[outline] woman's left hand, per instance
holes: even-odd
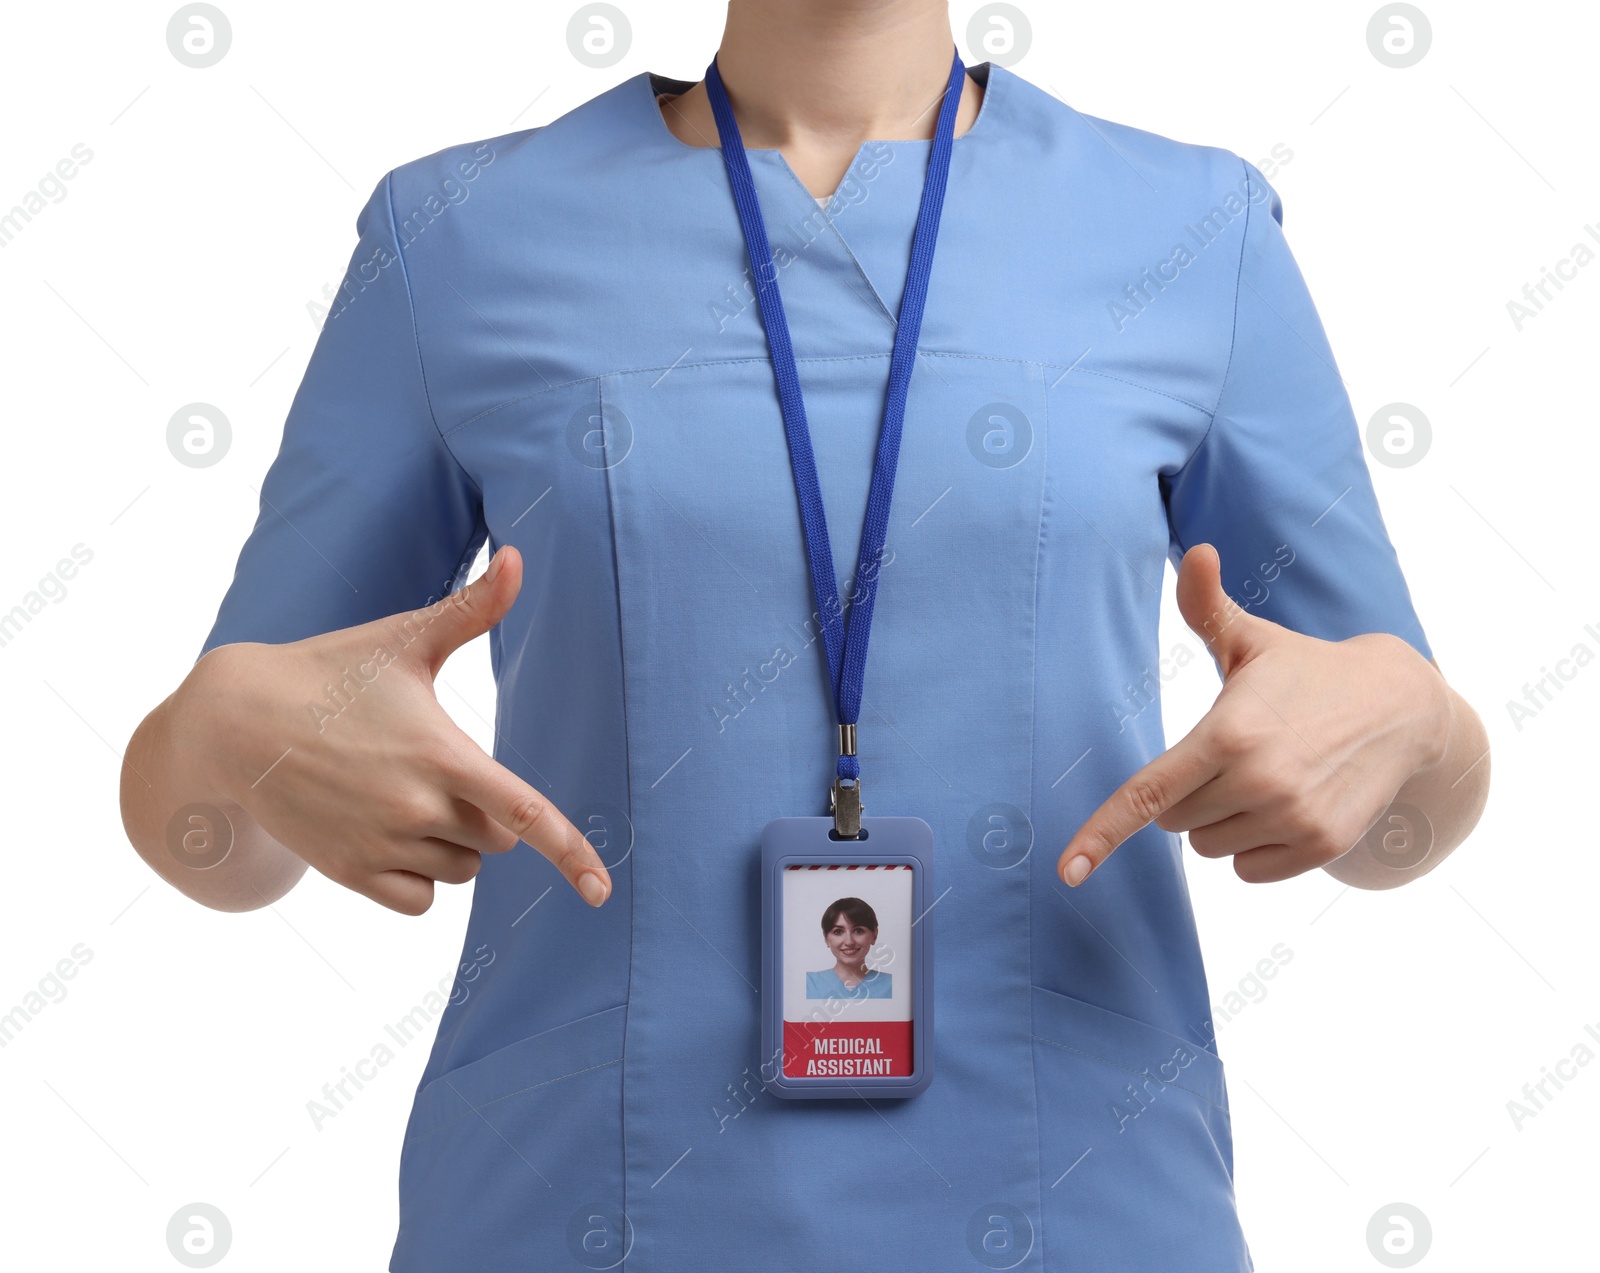
[[[1191,846],[1204,857],[1233,856],[1235,873],[1248,882],[1278,881],[1330,863],[1357,844],[1414,773],[1438,764],[1445,754],[1451,719],[1450,691],[1437,669],[1407,642],[1390,634],[1366,634],[1335,642],[1307,636],[1240,609],[1221,587],[1219,556],[1210,544],[1187,551],[1178,572],[1177,601],[1186,623],[1209,644],[1225,681],[1214,706],[1182,740],[1130,777],[1080,827],[1061,854],[1057,870],[1069,885],[1079,885],[1121,842],[1152,821],[1167,831],[1188,831]]]

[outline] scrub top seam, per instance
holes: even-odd
[[[1135,380],[1090,368],[1041,360],[1011,359],[993,355],[964,353],[951,351],[941,351],[929,356],[1010,362],[1038,366],[1041,370],[1059,367],[1076,374],[1092,375],[1126,385],[1152,395],[1162,397],[1188,407],[1200,414],[1209,417],[1215,413],[1190,400]]]
[[[1033,1033],[1032,1038],[1037,1041],[1056,1048],[1082,1056],[1122,1072],[1145,1078],[1149,1077],[1146,1071],[1137,1070],[1075,1047],[1057,1042],[1053,1040]],[[1161,1083],[1163,1087],[1170,1087],[1185,1091],[1228,1117],[1231,1124],[1231,1112],[1225,1107],[1217,1104],[1205,1094],[1175,1081],[1168,1081],[1162,1078]],[[1216,1054],[1208,1053],[1217,1061]]]
[[[1043,419],[1039,490],[1039,514],[1036,528],[1033,579],[1032,647],[1033,665],[1030,671],[1030,732],[1028,790],[1030,822],[1035,815],[1034,789],[1038,732],[1037,698],[1040,561],[1045,530],[1045,498],[1048,485],[1050,424],[1049,393],[1041,366],[1039,375],[1042,403],[1041,412]],[[1034,1100],[1034,1127],[1037,1170],[1035,1176],[1036,1206],[1040,1236],[1040,1265],[1048,1269],[1049,1238],[1046,1231],[1042,1187],[1043,1163],[1037,1050],[1031,1045],[1031,1037],[1027,1050],[1033,1076]],[[1029,1000],[1028,1006],[1029,1032],[1032,1036],[1032,988],[1036,979],[1034,931],[1035,894],[1031,866],[1024,878],[1028,888],[1028,931],[1027,935]]]
[[[470,1116],[479,1113],[497,1103],[555,1083],[562,1082],[593,1071],[621,1063],[621,1057],[579,1069],[493,1097],[475,1106],[452,1084],[447,1084],[467,1105],[467,1109],[459,1110],[444,1121],[406,1134],[403,1144],[408,1144],[419,1137],[432,1136]],[[447,1079],[453,1071],[447,1071],[440,1079]]]
[[[819,216],[834,240],[842,247],[855,272],[865,286],[882,317],[887,320],[891,329],[898,329],[898,316],[892,312],[848,242],[836,225],[835,218],[829,216],[825,207],[817,205],[815,211],[802,220],[802,226]],[[791,184],[799,188],[803,195],[815,205],[815,199],[779,150],[779,157]],[[855,169],[861,154],[871,142],[862,142],[846,171],[846,176]],[[829,207],[834,196],[829,196]]]
[[[1242,269],[1249,238],[1253,201],[1246,199],[1245,224],[1240,239],[1241,243],[1236,275],[1231,321],[1230,342],[1228,357],[1220,380],[1216,398],[1208,414],[1210,418],[1206,430],[1182,465],[1172,475],[1173,480],[1180,476],[1204,446],[1211,434],[1226,390],[1228,378],[1237,349],[1239,302],[1242,286]],[[1249,177],[1247,169],[1244,177],[1248,183]],[[1241,167],[1246,162],[1240,158]]]
[[[616,369],[560,382],[507,400],[485,409],[445,430],[442,435],[448,447],[448,439],[456,433],[502,410],[560,390],[578,387],[592,381],[676,370],[683,371],[709,370],[749,364],[770,365],[770,358],[752,357],[674,363]],[[993,361],[1046,370],[1058,367],[1076,374],[1098,376],[1180,404],[1210,419],[1215,412],[1190,400],[1133,380],[1090,368],[1044,360],[945,350],[932,350],[918,346],[917,358],[942,358]],[[795,358],[798,366],[868,360],[889,361],[892,353],[881,353],[802,357]]]
[[[612,467],[609,463],[604,470],[611,549],[616,614],[623,743],[623,771],[630,836],[634,836],[635,810],[632,801],[632,773],[634,753],[628,711],[626,648],[623,629],[624,604],[621,592],[621,571],[617,545],[618,541],[615,492],[612,477]],[[633,1005],[632,984],[636,947],[638,890],[635,886],[634,857],[629,853],[629,939],[628,972],[619,1073],[618,1117],[621,1193],[620,1205],[626,1223],[628,1196],[627,1103],[628,1044]],[[603,429],[605,420],[604,377],[596,377],[595,389]],[[625,1268],[628,1254],[626,1250],[620,1265]]]
[[[416,318],[416,308],[403,246],[399,238],[393,205],[393,168],[384,176],[385,205],[389,220],[389,229],[395,246],[396,256],[401,266],[400,274],[405,292],[417,366],[422,385],[423,394],[436,435],[457,469],[471,485],[477,497],[480,509],[479,522],[483,520],[481,511],[483,500],[481,487],[455,454],[438,422],[420,345],[420,336]]]

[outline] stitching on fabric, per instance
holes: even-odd
[[[1209,415],[1205,408],[1185,398],[1130,379],[1090,368],[1072,367],[1074,374],[1089,375],[1126,385],[1152,395],[1162,397],[1187,407],[1202,414]],[[1062,364],[1039,364],[1043,366],[1057,366]]]
[[[1031,1036],[1034,1040],[1065,1051],[1071,1052],[1105,1065],[1111,1068],[1140,1077],[1147,1077],[1145,1073],[1080,1049],[1035,1034]],[[1217,1104],[1204,1094],[1177,1082],[1169,1082],[1162,1079],[1163,1087],[1174,1087],[1189,1093],[1226,1116],[1231,1120],[1231,1112]]]
[[[816,215],[821,216],[833,238],[842,248],[858,276],[865,285],[882,317],[886,319],[892,330],[897,324],[897,318],[889,309],[848,242],[838,228],[833,217],[828,216],[825,207],[817,206],[809,191],[779,150],[780,161],[793,185],[798,186],[807,199],[815,208],[815,212],[802,219],[802,225]],[[868,143],[864,141],[858,147],[846,171],[846,178],[854,170],[857,161]]]
[[[1216,400],[1210,411],[1206,429],[1190,454],[1168,480],[1169,489],[1182,475],[1198,455],[1213,432],[1217,413],[1226,389],[1227,380],[1237,348],[1239,301],[1245,248],[1248,242],[1252,204],[1247,198],[1245,227],[1241,239],[1240,255],[1236,277],[1229,355],[1225,365]],[[1179,562],[1189,548],[1183,542],[1168,516],[1170,542],[1177,547]],[[1241,158],[1241,166],[1246,162]]]
[[[385,202],[397,258],[401,266],[401,276],[406,296],[418,368],[431,421],[437,435],[447,454],[477,494],[481,511],[482,491],[477,482],[455,454],[438,422],[433,402],[420,346],[420,337],[416,319],[416,309],[403,247],[399,238],[393,203],[393,169],[384,176]]]
[[[1216,415],[1226,390],[1228,377],[1237,348],[1239,300],[1242,289],[1242,268],[1249,237],[1252,212],[1252,201],[1246,198],[1246,218],[1241,240],[1241,244],[1236,276],[1228,358],[1221,379],[1216,399],[1208,413],[1209,419],[1206,430],[1189,455],[1172,476],[1176,481],[1204,446],[1214,429]],[[1248,172],[1245,168],[1245,181],[1249,180]],[[1245,162],[1241,157],[1240,162],[1243,166]]]
[[[632,759],[634,755],[628,710],[626,660],[624,640],[620,561],[618,554],[614,489],[611,465],[606,465],[604,478],[607,496],[608,528],[611,541],[613,578],[617,611],[617,646],[619,655],[625,761],[623,765],[628,817],[632,822],[636,813],[632,799]],[[623,1212],[627,1212],[628,1175],[626,1061],[632,1013],[632,976],[636,946],[638,889],[634,885],[633,859],[630,854],[628,867],[630,908],[629,930],[628,983],[624,1003],[622,1054],[620,1058],[618,1122],[621,1146],[620,1174]],[[604,379],[595,383],[603,429],[604,425]]]
[[[415,1138],[435,1134],[473,1114],[478,1113],[496,1103],[554,1083],[561,1082],[600,1069],[621,1063],[621,1057],[578,1070],[495,1097],[475,1107],[468,1103],[469,1107],[447,1120],[416,1131],[407,1136],[404,1143],[408,1143]],[[452,1083],[447,1085],[460,1096],[459,1092]],[[449,1075],[441,1075],[441,1079],[447,1079]]]
[[[1030,817],[1033,811],[1032,793],[1034,788],[1038,734],[1037,706],[1040,563],[1043,553],[1050,453],[1049,386],[1045,385],[1041,368],[1042,410],[1043,423],[1039,521],[1036,533],[1033,585],[1033,665],[1031,678],[1029,771],[1027,789],[1030,795]],[[1033,1072],[1035,1103],[1034,1118],[1037,1170],[1035,1179],[1042,1265],[1047,1267],[1050,1238],[1046,1224],[1041,1184],[1043,1171],[1040,1119],[1039,1067],[1034,1049],[1027,1049]],[[1028,926],[1029,986],[1035,985],[1034,949],[1033,934],[1034,928],[1035,894],[1031,886],[1028,891]],[[1031,1035],[1032,992],[1030,988],[1028,1006]]]
[[[575,387],[603,379],[642,375],[669,370],[700,371],[723,367],[770,363],[767,358],[737,358],[620,369],[595,374],[550,385],[492,406],[450,427],[444,434],[445,438],[499,411],[562,389]],[[1023,367],[1071,370],[1078,375],[1091,375],[1125,385],[1178,403],[1208,417],[1214,414],[1198,403],[1129,379],[1101,371],[1048,361],[925,349],[918,348],[917,358],[965,359],[1005,363]],[[840,363],[856,361],[889,361],[891,353],[796,358],[797,365]]]

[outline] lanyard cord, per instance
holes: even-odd
[[[956,118],[966,70],[955,51],[929,158],[897,323],[884,410],[858,555],[855,596],[846,625],[838,590],[826,520],[797,370],[771,249],[742,140],[714,58],[704,78],[719,132],[722,152],[747,247],[775,375],[798,497],[812,584],[819,609],[841,735],[837,777],[859,785],[860,768],[854,745],[878,575],[887,528],[904,418],[948,176]]]

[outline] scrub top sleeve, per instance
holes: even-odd
[[[1376,631],[1399,636],[1429,658],[1433,657],[1378,506],[1352,407],[1313,301],[1283,233],[1281,199],[1256,166],[1238,156],[1249,193],[1238,271],[1231,352],[1207,433],[1179,469],[1160,478],[1171,535],[1168,558],[1177,566],[1188,547],[1209,541],[1220,554],[1223,587],[1243,609],[1300,632],[1331,641]]]
[[[378,182],[355,221],[358,240],[285,421],[280,447],[262,482],[257,519],[238,557],[235,573],[200,653],[233,641],[284,643],[436,602],[460,584],[486,537],[479,489],[451,454],[434,415],[415,327],[410,282],[393,215],[390,172]]]

